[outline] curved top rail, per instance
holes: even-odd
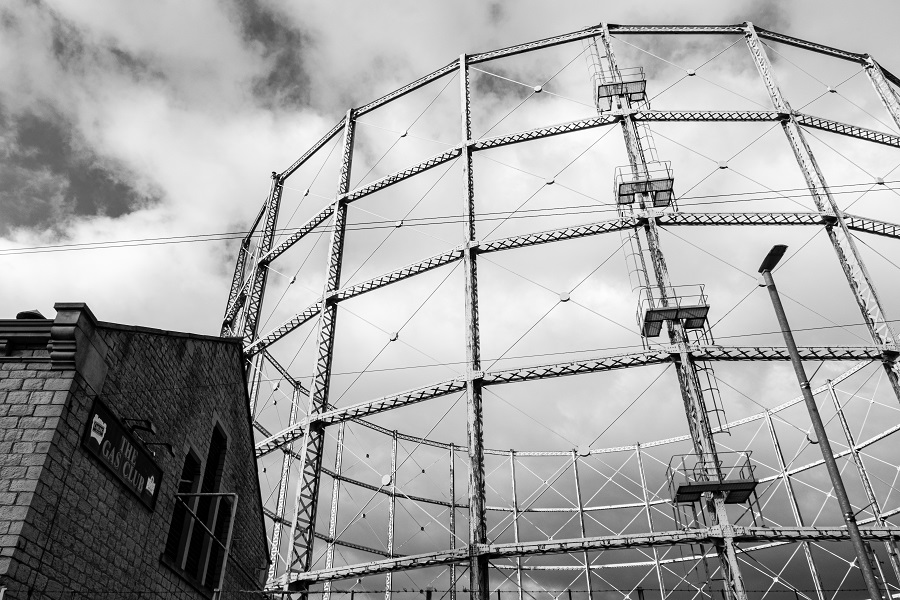
[[[864,64],[868,55],[848,51],[786,35],[756,27],[757,34],[760,38],[778,42],[830,56]]]

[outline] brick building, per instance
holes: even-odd
[[[16,320],[0,320],[0,590],[6,589],[4,600],[32,598],[210,598],[216,590],[259,590],[269,564],[239,340],[172,332],[99,322],[84,303],[59,303],[55,320],[24,312]]]

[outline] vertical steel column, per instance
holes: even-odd
[[[346,194],[349,190],[355,130],[355,117],[351,108],[345,117],[344,126],[343,154],[338,191],[335,199],[326,278],[318,327],[318,347],[307,413],[308,418],[328,408],[333,350],[337,316],[337,304],[334,295],[340,284],[340,280],[347,213]],[[297,483],[291,533],[292,548],[283,586],[287,591],[289,575],[294,571],[305,572],[311,569],[318,498],[318,490],[324,441],[324,428],[320,427],[309,427],[305,433],[299,471],[300,479]]]
[[[262,369],[264,362],[264,353],[260,352],[253,356],[249,361],[247,375],[247,387],[249,403],[249,409],[252,419],[256,420],[256,410],[258,402],[260,388],[262,381]]]
[[[256,338],[260,313],[262,306],[265,292],[268,273],[268,264],[260,264],[260,258],[271,249],[274,238],[281,198],[283,190],[283,182],[276,172],[272,172],[272,183],[269,196],[264,211],[264,225],[260,240],[256,250],[256,263],[250,278],[249,289],[242,314],[243,322],[241,328],[245,344],[250,343]],[[251,363],[249,371],[248,392],[251,414],[255,419],[255,411],[257,403],[261,378],[262,356],[258,355]],[[236,324],[229,329],[236,333],[238,328]]]
[[[693,359],[688,351],[687,338],[680,323],[669,322],[670,341],[678,350],[671,355],[677,367],[677,376],[695,452],[702,463],[715,471],[711,476],[720,478],[719,467],[712,430],[709,424],[707,411]],[[716,548],[728,583],[726,589],[729,599],[746,600],[746,594],[734,544],[733,529],[729,522],[722,492],[712,493],[712,498],[707,509],[712,519],[721,526],[723,534],[722,541]],[[617,97],[618,106],[623,112],[621,123],[630,165],[635,173],[648,174],[647,164],[636,123],[631,113],[630,99],[624,94]],[[665,258],[660,247],[656,220],[651,210],[644,226],[644,231],[659,294],[664,306],[668,306],[668,297],[671,287]],[[618,74],[619,70],[611,45],[608,27],[604,23],[600,34],[611,74]],[[648,203],[649,195],[643,194],[640,202],[641,208],[652,207],[652,202]]]
[[[481,370],[478,304],[474,185],[469,82],[467,57],[464,53],[459,60],[461,111],[461,137],[465,193],[464,208],[465,234],[463,260],[465,287],[466,356],[467,431],[469,467],[469,545],[487,543],[485,507],[482,389],[483,374]],[[470,561],[470,580],[471,600],[489,600],[488,561],[486,557],[474,556]]]
[[[898,346],[896,337],[885,315],[876,290],[839,207],[834,199],[821,171],[789,104],[782,94],[775,80],[769,60],[752,24],[747,22],[745,26],[745,36],[749,50],[755,61],[775,109],[782,114],[782,125],[816,206],[820,212],[829,213],[826,230],[873,341],[884,350],[883,362],[886,373],[896,397],[900,402],[900,365],[896,361]]]
[[[270,251],[274,239],[283,188],[283,181],[277,173],[272,172],[272,184],[265,212],[263,231],[256,252],[256,265],[253,273],[245,308],[244,315],[243,336],[246,342],[250,342],[255,339],[257,332],[259,317],[263,302],[268,274],[268,265],[260,261],[261,257]]]
[[[389,514],[387,548],[390,558],[394,558],[394,542],[395,520],[396,496],[397,443],[397,437],[398,433],[395,429],[392,433],[390,487]],[[391,600],[392,590],[392,573],[388,572],[385,577],[385,600]]]
[[[867,55],[865,64],[864,65],[867,76],[878,94],[883,104],[897,126],[900,127],[900,100],[898,100],[897,94],[886,79],[880,66],[872,57]]]
[[[880,527],[888,526],[882,515],[881,508],[873,489],[866,469],[845,415],[841,404],[836,394],[832,380],[827,380],[829,392],[837,412],[837,415],[849,447],[851,455],[864,488],[866,496],[876,521]],[[900,561],[898,561],[898,552],[894,540],[887,540],[885,544],[885,549],[889,557],[896,579],[900,584]],[[887,582],[882,571],[882,582]],[[878,568],[882,570],[879,563]]]
[[[450,508],[449,522],[450,538],[450,550],[456,549],[456,506],[455,483],[455,445],[451,443],[449,454],[449,468]],[[451,582],[450,589],[450,600],[456,600],[457,565],[455,562],[450,564],[450,578]]]
[[[654,528],[644,468],[642,458],[640,443],[636,443],[636,455],[638,464],[640,480],[642,489],[645,512],[650,532],[654,532]],[[666,595],[664,583],[658,555],[657,547],[653,547],[652,550],[661,598],[661,600],[665,599]]]
[[[279,559],[283,560],[281,553],[281,546],[283,530],[283,520],[285,515],[287,491],[294,452],[294,442],[291,441],[284,452],[280,474],[278,494],[275,512],[277,518],[274,520],[270,551],[270,563],[267,578],[267,584],[274,584],[278,573]],[[289,423],[294,424],[296,420],[301,393],[300,388],[294,387],[292,393]],[[343,428],[343,422],[341,428],[341,435]],[[262,351],[258,356],[263,356]]]
[[[244,278],[248,268],[249,259],[254,258],[250,252],[250,246],[256,230],[269,208],[269,197],[260,208],[247,235],[242,239],[238,254],[220,334],[222,337],[233,336],[238,330],[242,329],[241,319],[238,318],[246,301],[247,287],[251,284],[250,280]]]
[[[340,490],[340,478],[342,470],[342,461],[344,442],[345,428],[346,422],[342,421],[339,426],[338,430],[334,472],[335,476],[333,480],[330,517],[328,538],[326,550],[326,560],[325,569],[332,568],[334,561],[334,556],[337,531],[337,524]],[[322,600],[329,600],[331,596],[331,581],[326,581],[323,587],[323,593]]]
[[[238,303],[244,283],[244,276],[251,238],[253,232],[251,231],[241,242],[231,284],[227,303],[220,334],[223,337],[232,335],[233,324],[238,308]]]
[[[573,449],[573,471],[576,496],[576,500],[578,507],[579,522],[581,538],[586,538],[584,508],[581,491],[578,467],[578,451]],[[585,565],[585,577],[588,600],[592,600],[592,586],[590,565],[590,561],[588,552],[584,550],[583,557]]]
[[[805,526],[796,497],[783,455],[770,412],[766,410],[766,419],[783,482],[784,482],[795,523],[799,527]],[[821,579],[812,555],[810,543],[803,540],[802,545],[818,599],[825,600]]]
[[[514,540],[517,545],[520,541],[519,533],[517,491],[515,467],[515,450],[509,450],[510,466],[512,511]],[[516,579],[519,600],[523,600],[521,557],[517,556],[515,559],[516,567]]]

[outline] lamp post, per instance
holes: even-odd
[[[871,600],[881,599],[882,594],[878,584],[852,508],[823,423],[812,393],[778,292],[771,273],[783,256],[787,247],[783,245],[775,245],[766,256],[759,269],[769,293],[790,357],[830,479],[847,527],[850,539],[856,553],[858,563]]]

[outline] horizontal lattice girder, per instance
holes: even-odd
[[[689,122],[716,121],[753,122],[783,120],[787,115],[774,111],[629,111],[635,121]],[[600,116],[470,142],[473,150],[482,150],[614,124],[622,118],[622,114],[613,113]],[[794,113],[793,118],[801,125],[895,147],[900,147],[900,136],[859,127],[800,113]],[[345,201],[352,201],[363,197],[460,156],[462,152],[461,147],[455,147],[401,171],[396,172],[348,193],[345,197]],[[260,262],[266,263],[271,262],[320,224],[333,213],[333,204],[324,209],[298,230],[265,255]]]
[[[821,225],[830,222],[829,215],[816,212],[754,213],[695,213],[676,212],[657,214],[653,216],[661,226],[681,225],[686,226],[716,225],[721,226],[748,225]],[[520,235],[481,242],[477,250],[480,254],[621,231],[638,226],[642,221],[641,217],[628,216],[622,218],[575,226]],[[463,252],[462,248],[455,248],[366,281],[343,288],[337,292],[337,298],[341,300],[353,297],[461,259]],[[244,350],[250,355],[255,354],[319,314],[320,303],[316,303],[259,338]],[[900,225],[851,215],[843,215],[849,229],[894,238],[900,238]]]
[[[396,571],[402,571],[467,561],[473,556],[485,556],[489,559],[635,548],[648,548],[695,544],[712,544],[721,543],[725,536],[720,526],[664,532],[532,542],[493,544],[481,544],[455,550],[441,551],[302,573],[292,573],[288,575],[288,583],[311,583],[361,577]],[[735,526],[730,528],[734,541],[740,543],[780,541],[849,541],[849,534],[845,528],[801,527],[780,527],[776,528]],[[863,527],[859,529],[863,538],[869,540],[883,540],[900,539],[900,528]]]
[[[484,385],[509,383],[599,372],[637,366],[668,363],[679,351],[678,347],[672,346],[661,350],[601,357],[568,362],[517,368],[483,373],[481,379]],[[402,393],[327,411],[314,416],[308,420],[317,423],[332,424],[351,419],[364,417],[464,390],[466,382],[462,379],[454,379]],[[786,361],[791,359],[785,347],[756,347],[688,346],[687,350],[692,357],[701,361]],[[803,360],[849,360],[853,361],[882,360],[883,350],[877,347],[802,347],[798,349]]]

